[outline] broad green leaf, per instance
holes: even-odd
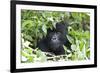
[[[45,34],[47,34],[47,29],[46,25],[44,25],[43,24],[42,29]]]
[[[74,43],[74,39],[71,37],[67,35],[66,35],[68,40],[69,40],[70,43]]]
[[[63,45],[63,47],[65,51],[66,54],[67,52],[67,47]]]
[[[77,50],[75,49],[77,48],[75,44],[73,44],[72,46],[71,44],[71,49],[73,50]]]

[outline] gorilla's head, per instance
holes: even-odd
[[[50,47],[50,49],[54,49],[54,50],[60,47],[61,46],[63,46],[66,40],[65,41],[67,32],[66,27],[64,23],[57,23],[56,26],[56,28],[52,29],[54,30],[48,29],[47,36],[48,41],[47,39],[48,43],[47,43]]]

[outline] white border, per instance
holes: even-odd
[[[32,68],[47,67],[62,66],[68,66],[77,65],[81,65],[94,64],[94,10],[92,9],[78,8],[74,8],[68,7],[64,8],[66,7],[59,7],[45,6],[41,6],[27,5],[16,5],[16,67],[17,69],[28,68]],[[21,35],[21,9],[37,10],[42,10],[57,11],[61,11],[76,12],[89,12],[90,14],[90,49],[91,55],[90,56],[90,60],[80,61],[69,61],[59,62],[55,62],[41,63],[25,63],[25,64],[20,62],[21,60],[20,56],[21,54],[20,55],[21,45],[21,41],[20,43],[21,38],[20,33]]]

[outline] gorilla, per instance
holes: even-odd
[[[69,50],[71,46],[71,44],[68,40],[66,36],[68,33],[67,28],[69,27],[67,26],[68,24],[64,22],[59,22],[57,23],[56,24],[56,28],[54,28],[51,30],[52,29],[47,29],[47,33],[46,37],[43,37],[39,42],[38,40],[37,46],[40,50],[44,52],[48,52],[55,55],[64,55],[65,53],[65,49],[64,51],[63,45],[67,47]]]

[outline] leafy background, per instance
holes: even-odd
[[[30,63],[39,62],[56,61],[77,61],[86,60],[90,59],[90,17],[89,13],[75,12],[69,12],[53,11],[44,11],[36,10],[38,11],[34,10],[26,10],[22,9],[21,12],[21,43],[22,48],[21,49],[21,62],[24,63]],[[72,51],[68,50],[69,49],[65,46],[63,46],[65,50],[66,53],[67,54],[58,56],[52,55],[52,57],[49,57],[46,55],[50,53],[42,52],[37,46],[36,48],[37,44],[37,41],[46,36],[47,32],[48,27],[49,28],[51,29],[56,26],[55,25],[57,22],[61,22],[59,21],[63,21],[68,23],[69,24],[68,27],[68,35],[66,35],[66,39],[67,37],[71,44],[71,47]]]

